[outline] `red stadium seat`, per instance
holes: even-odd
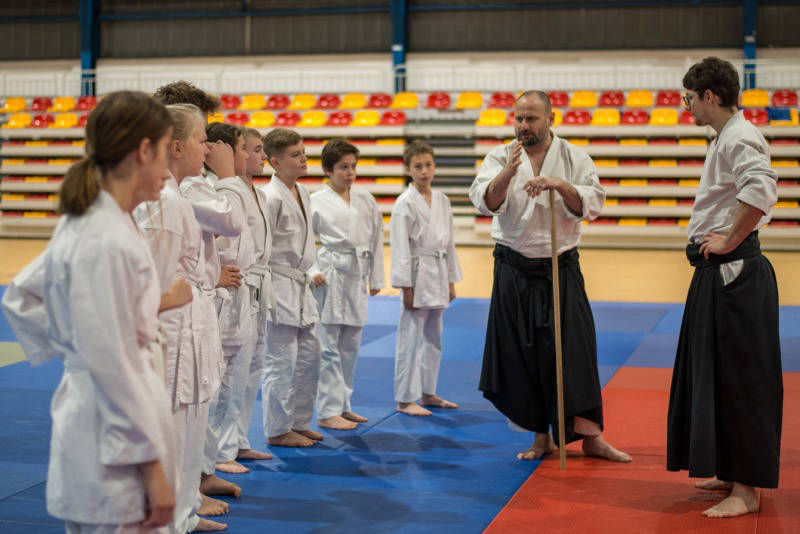
[[[33,99],[30,110],[35,111],[47,111],[52,105],[52,99],[48,97],[37,97]]]
[[[490,100],[488,106],[490,108],[509,108],[513,106],[515,102],[515,98],[513,94],[509,92],[496,92],[491,95]]]
[[[775,90],[772,95],[772,107],[796,107],[798,103],[798,99],[796,91],[786,90]]]
[[[515,121],[515,110],[514,112],[513,110],[508,113],[507,118],[506,124],[509,125],[514,125]]]
[[[299,122],[301,118],[300,114],[296,112],[282,112],[277,116],[275,124],[276,126],[291,127],[295,126]]]
[[[348,111],[337,111],[329,114],[326,126],[347,126],[352,122],[353,118],[352,113]]]
[[[695,123],[694,117],[690,111],[684,110],[681,114],[679,120],[679,124],[684,125],[694,125]]]
[[[241,102],[241,98],[237,95],[229,94],[224,94],[220,96],[221,104],[223,110],[232,110],[236,109],[240,106]]]
[[[278,110],[287,108],[290,102],[288,95],[282,94],[274,94],[269,96],[266,106],[267,109]]]
[[[77,100],[76,110],[81,111],[91,111],[96,105],[98,99],[94,96],[82,96]]]
[[[678,91],[670,90],[662,90],[657,93],[655,106],[660,107],[681,107],[681,96]]]
[[[760,126],[769,124],[769,115],[767,109],[755,108],[756,109],[751,108],[749,109],[745,109],[743,112],[744,117],[755,125]]]
[[[564,115],[564,120],[563,124],[568,125],[588,125],[591,121],[591,115],[589,111],[583,110],[571,110],[566,111]]]
[[[53,115],[49,114],[38,114],[33,117],[31,127],[38,128],[45,128],[54,123],[55,119]]]
[[[606,91],[601,94],[599,101],[599,106],[604,107],[622,107],[625,101],[625,97],[621,91]]]
[[[438,109],[449,109],[451,102],[451,98],[448,93],[440,92],[435,92],[429,94],[425,108]]]
[[[390,95],[383,93],[376,93],[371,95],[370,95],[367,106],[369,108],[386,108],[390,107],[393,99]]]
[[[79,118],[79,120],[77,126],[83,128],[86,126],[88,119],[88,113],[83,113]]]
[[[382,117],[380,121],[380,125],[388,126],[401,125],[405,124],[407,120],[406,116],[404,112],[400,110],[392,110],[384,112]]]
[[[552,91],[548,93],[548,95],[551,101],[551,105],[554,107],[567,107],[569,104],[569,96],[566,92],[560,91]]]
[[[317,103],[317,107],[323,109],[333,109],[338,108],[341,103],[340,97],[336,94],[324,94],[319,97]]]
[[[620,122],[620,124],[625,125],[644,125],[649,123],[650,116],[648,112],[644,110],[638,110],[627,110],[623,111]]]
[[[245,112],[232,112],[227,115],[225,123],[240,125],[245,125],[249,120],[249,114]]]

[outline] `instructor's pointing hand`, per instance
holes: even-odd
[[[519,166],[521,162],[522,153],[523,147],[521,143],[517,142],[512,148],[511,153],[507,162],[503,169],[502,173],[507,176],[511,177],[515,175]]]

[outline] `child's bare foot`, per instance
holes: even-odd
[[[218,522],[208,519],[200,517],[198,523],[193,532],[209,532],[227,530],[227,524]]]
[[[246,467],[233,460],[230,461],[217,463],[215,466],[215,470],[228,473],[237,474],[241,474],[249,472],[249,468]]]
[[[695,487],[699,489],[710,491],[731,491],[733,487],[733,483],[719,480],[716,476],[712,479],[706,480],[695,483]]]
[[[368,422],[368,418],[364,417],[353,412],[343,412],[342,417],[346,419],[357,423],[361,423]]]
[[[453,409],[458,408],[458,405],[450,401],[448,401],[439,397],[434,394],[423,394],[421,402],[422,406],[430,406],[442,408]]]
[[[225,495],[239,498],[241,494],[241,488],[237,485],[231,482],[225,480],[213,474],[209,475],[203,474],[200,486],[200,493],[207,495]]]
[[[271,446],[296,447],[308,447],[314,445],[316,442],[294,431],[291,431],[278,436],[268,438],[267,442]]]
[[[759,503],[758,494],[755,488],[737,483],[734,483],[731,494],[714,506],[701,513],[705,516],[712,518],[722,518],[735,517],[751,513],[756,513],[759,509]]]
[[[632,458],[627,454],[614,448],[603,439],[602,435],[596,436],[588,436],[583,439],[583,451],[586,456],[596,457],[606,459],[614,462],[627,463],[632,461]]]
[[[237,460],[268,460],[274,458],[270,453],[258,451],[253,449],[238,449]]]
[[[311,430],[301,430],[293,429],[292,431],[297,433],[309,439],[316,441],[321,441],[325,438],[321,433]]]
[[[533,460],[538,459],[545,455],[558,449],[552,437],[549,433],[536,433],[534,441],[530,448],[517,454],[517,458],[523,460]]]
[[[202,503],[197,512],[198,515],[205,516],[217,516],[227,514],[229,511],[229,506],[226,502],[208,497],[207,495],[201,494],[202,499]]]
[[[317,421],[320,427],[335,429],[340,430],[350,430],[354,429],[358,426],[357,423],[344,418],[343,416],[334,416]]]
[[[417,416],[429,416],[433,413],[414,402],[408,403],[399,402],[397,405],[397,411],[403,413],[410,415]]]

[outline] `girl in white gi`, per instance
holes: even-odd
[[[382,218],[373,195],[352,186],[356,177],[358,148],[343,139],[333,139],[325,145],[322,152],[322,168],[328,178],[327,186],[311,195],[312,226],[321,244],[318,254],[317,268],[328,284],[320,285],[315,292],[319,305],[320,321],[319,332],[322,350],[317,398],[318,426],[336,429],[351,429],[368,419],[353,412],[350,403],[353,390],[353,377],[363,328],[367,318],[367,297],[378,293],[385,285],[383,262],[383,235]]]
[[[296,181],[307,173],[306,157],[302,139],[296,132],[283,128],[275,128],[264,137],[264,149],[275,172],[264,190],[267,200],[266,209],[272,234],[272,251],[269,262],[272,275],[275,302],[268,325],[267,338],[267,353],[262,388],[264,433],[270,445],[298,447],[309,447],[324,436],[310,429],[319,374],[320,345],[316,329],[318,318],[317,307],[311,289],[312,281],[308,273],[316,259],[308,191]],[[317,283],[325,282],[319,277]]]
[[[46,251],[22,272],[9,287],[2,304],[33,365],[61,355],[66,370],[51,402],[53,423],[47,486],[47,511],[66,522],[66,532],[108,533],[171,532],[175,502],[175,440],[164,383],[163,362],[157,336],[161,291],[153,260],[130,212],[142,201],[157,199],[166,175],[167,148],[171,135],[171,120],[164,106],[142,93],[123,92],[106,95],[90,115],[86,128],[88,157],[71,166],[62,185],[59,210],[64,214]],[[167,292],[160,307],[182,306],[191,298],[184,283]]]
[[[404,154],[404,163],[413,183],[399,196],[393,207],[390,226],[391,260],[391,284],[402,290],[403,307],[397,333],[395,372],[395,397],[398,411],[412,415],[426,416],[432,413],[416,403],[421,399],[421,405],[445,408],[458,408],[455,403],[442,399],[435,394],[441,356],[442,318],[444,309],[455,296],[454,283],[462,279],[454,244],[452,217],[449,199],[442,193],[431,189],[435,168],[433,149],[424,142],[416,141],[409,145]]]
[[[142,206],[136,213],[154,256],[162,280],[185,276],[192,286],[193,300],[189,306],[161,314],[160,319],[167,346],[167,388],[171,398],[174,423],[178,438],[181,483],[175,515],[177,531],[182,533],[197,530],[219,530],[225,528],[224,524],[198,517],[200,515],[219,515],[227,512],[227,504],[204,496],[199,493],[206,430],[208,421],[208,403],[220,383],[219,362],[216,355],[220,350],[219,334],[212,294],[213,290],[205,276],[207,269],[202,230],[191,203],[180,194],[179,186],[188,176],[199,174],[206,160],[217,166],[232,166],[230,153],[218,150],[216,145],[207,145],[204,123],[198,109],[190,104],[167,106],[175,127],[168,154],[169,177],[159,200]]]

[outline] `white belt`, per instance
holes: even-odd
[[[270,266],[272,273],[280,275],[291,279],[300,283],[303,288],[303,293],[300,299],[300,320],[301,326],[305,327],[313,325],[315,321],[309,320],[306,314],[309,310],[313,310],[316,302],[311,289],[311,279],[306,272],[281,264],[274,264]]]
[[[268,310],[273,308],[275,300],[270,267],[268,266],[253,265],[247,272],[244,277],[245,283],[250,286],[256,289],[255,299],[259,304],[259,310]]]
[[[439,259],[443,259],[447,257],[447,253],[444,251],[430,249],[423,247],[412,247],[411,252],[411,257],[431,257]]]

